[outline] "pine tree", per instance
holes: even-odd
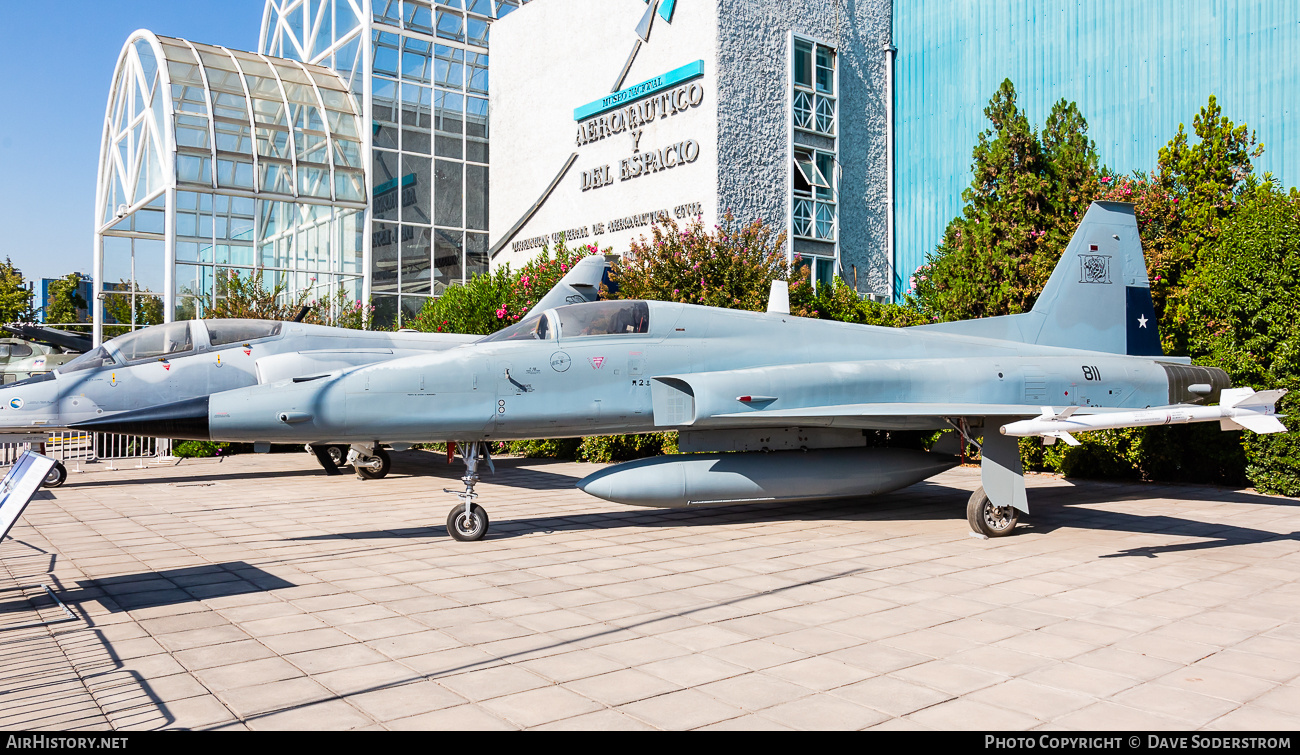
[[[984,112],[993,127],[981,133],[973,152],[972,183],[963,193],[963,214],[949,223],[943,241],[913,278],[914,299],[937,320],[954,320],[1019,313],[1030,309],[1047,281],[1079,219],[1099,189],[1099,177],[1106,173],[1100,166],[1094,143],[1087,136],[1087,122],[1074,104],[1061,100],[1053,107],[1040,137],[1017,104],[1013,83],[1005,79]]]

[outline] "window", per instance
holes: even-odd
[[[174,322],[168,324],[152,326],[114,338],[110,342],[127,362],[143,359],[157,358],[189,351],[193,348],[189,322]]]
[[[814,285],[831,284],[838,261],[838,220],[839,172],[837,126],[837,57],[835,49],[812,40],[791,36],[791,82],[790,99],[792,132],[789,145],[791,161],[790,231],[796,243],[791,249],[799,254],[801,264],[807,265]]]
[[[835,154],[824,151],[795,147],[792,170],[794,200],[793,215],[795,236],[827,241],[835,241],[836,207],[836,185]]]
[[[608,335],[641,334],[648,333],[649,305],[643,301],[606,301],[560,307],[556,311],[559,319],[561,338],[567,338]]]
[[[797,260],[797,266],[809,268],[809,280],[815,286],[832,285],[834,277],[835,260],[828,257],[804,256]]]
[[[796,128],[833,136],[836,131],[836,55],[833,49],[807,40],[795,39],[793,82],[793,108],[794,124]]]
[[[30,345],[19,343],[14,343],[10,344],[0,344],[0,357],[28,357],[32,355],[33,351]]]
[[[494,342],[528,340],[549,340],[553,335],[548,313],[544,313],[539,317],[514,324],[483,339],[479,342]]]
[[[282,323],[277,321],[273,321],[242,319],[212,319],[203,321],[208,331],[210,344],[215,347],[244,342],[278,335],[281,331]]]

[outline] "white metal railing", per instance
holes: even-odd
[[[149,460],[171,459],[171,440],[139,436],[65,431],[50,433],[44,444],[44,454],[73,467],[72,471],[81,471],[81,463],[103,461],[108,463],[108,469],[116,469],[115,463],[136,459],[136,468],[144,468]],[[0,466],[10,466],[24,450],[41,445],[37,443],[0,443]]]

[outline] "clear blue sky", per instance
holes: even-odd
[[[91,273],[95,187],[98,153],[109,89],[118,55],[128,35],[137,29],[240,49],[256,50],[264,0],[66,0],[57,3],[6,0],[0,20],[0,192],[0,259],[9,256],[29,280],[59,276],[75,270]]]

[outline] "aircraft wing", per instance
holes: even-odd
[[[1001,417],[1038,416],[1043,407],[1019,404],[948,403],[861,403],[775,410],[763,410],[712,415],[711,419],[724,420],[756,425],[788,424],[797,423],[807,424],[856,426],[843,423],[876,418],[923,417],[997,416]],[[1078,412],[1086,414],[1120,410],[1098,407],[1083,407]]]

